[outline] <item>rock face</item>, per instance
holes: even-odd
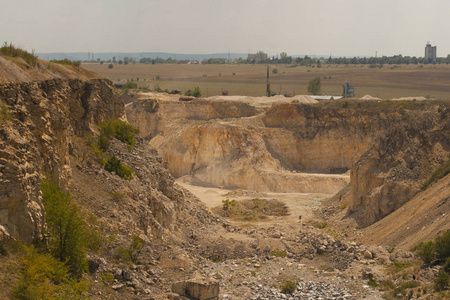
[[[365,110],[356,111],[342,108],[325,108],[317,105],[294,103],[279,103],[268,107],[253,103],[237,103],[233,101],[213,100],[195,100],[187,102],[156,98],[142,98],[136,100],[126,108],[128,118],[160,153],[168,163],[168,168],[175,177],[190,175],[189,180],[197,184],[252,189],[262,191],[285,192],[314,192],[335,193],[348,182],[348,177],[334,174],[345,173],[360,156],[372,146],[373,141],[391,127],[402,123],[404,116],[396,111],[380,112]],[[325,176],[314,173],[329,174]]]
[[[71,171],[69,165],[68,156],[71,149],[71,141],[70,136],[74,134],[81,135],[92,132],[92,125],[97,123],[106,118],[119,117],[123,110],[123,105],[113,93],[110,82],[102,79],[88,81],[53,79],[45,81],[0,85],[0,98],[7,113],[13,117],[9,120],[3,117],[0,127],[0,170],[1,174],[0,191],[0,223],[10,234],[20,237],[25,243],[41,236],[44,229],[44,216],[40,188],[41,177],[44,173],[50,175],[64,186],[69,180]]]
[[[352,167],[349,210],[361,226],[367,226],[384,217],[398,208],[411,199],[420,191],[420,187],[436,167],[447,159],[450,152],[450,113],[447,109],[440,113],[427,114],[407,125],[389,130],[386,135],[379,139],[372,148],[363,155]]]
[[[370,148],[376,138],[381,135],[389,128],[402,122],[402,115],[395,111],[380,113],[376,111],[364,110],[353,110],[342,108],[329,108],[316,105],[283,104],[274,106],[263,116],[263,121],[266,128],[264,135],[268,150],[277,159],[287,168],[309,172],[332,173],[341,173],[347,171],[358,158]]]

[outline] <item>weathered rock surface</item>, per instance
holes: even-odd
[[[366,110],[351,110],[343,108],[329,108],[318,105],[286,104],[274,105],[262,118],[265,126],[264,136],[269,152],[287,168],[309,172],[332,173],[342,173],[348,170],[357,159],[372,146],[374,140],[388,129],[402,122],[402,115],[395,111],[382,112]]]
[[[71,173],[68,157],[71,147],[71,134],[81,135],[92,131],[91,126],[106,118],[119,117],[123,110],[123,105],[112,91],[109,81],[100,79],[88,81],[53,79],[47,81],[0,85],[0,100],[5,104],[12,118],[0,123],[0,170],[1,174],[0,189],[0,223],[11,235],[19,237],[24,241],[30,241],[35,238],[41,237],[44,229],[44,213],[42,205],[40,188],[41,176],[45,173],[50,175],[63,185],[67,184]]]
[[[374,146],[361,157],[353,166],[351,172],[351,185],[349,199],[349,211],[353,212],[353,216],[361,226],[367,226],[386,216],[414,197],[420,190],[421,186],[437,166],[447,160],[450,152],[450,112],[448,109],[439,114],[434,113],[425,114],[413,122],[404,126],[393,128],[377,141]]]
[[[146,98],[136,100],[126,108],[128,118],[161,154],[168,163],[169,169],[174,176],[179,177],[190,175],[189,180],[197,184],[253,189],[262,191],[305,192],[322,191],[332,193],[343,187],[348,180],[344,175],[326,176],[310,173],[315,172],[329,174],[346,172],[354,161],[370,147],[372,141],[383,132],[384,128],[401,121],[402,116],[394,112],[388,113],[376,118],[377,114],[372,112],[360,112],[356,113],[343,109],[323,109],[317,106],[294,103],[274,104],[272,108],[263,108],[245,103],[238,105],[234,102],[212,100],[208,101],[200,100],[185,102],[164,99]]]

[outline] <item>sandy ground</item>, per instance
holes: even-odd
[[[314,209],[318,208],[323,201],[333,196],[333,194],[315,193],[276,193],[266,192],[262,193],[253,191],[238,189],[240,190],[233,190],[222,188],[218,188],[197,186],[185,183],[177,179],[177,183],[188,190],[202,201],[209,208],[210,208],[222,205],[222,200],[242,200],[258,198],[265,199],[276,199],[284,202],[289,209],[290,214],[288,216],[278,217],[273,217],[268,220],[263,222],[263,224],[274,223],[283,223],[291,224],[299,222],[299,216],[301,216],[302,221],[306,222],[311,221],[316,219],[313,213]],[[237,225],[244,225],[245,222],[232,221]],[[258,223],[250,222],[254,225],[258,225]]]

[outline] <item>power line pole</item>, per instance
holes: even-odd
[[[266,95],[268,97],[270,97],[271,93],[270,87],[269,76],[269,65],[267,65],[267,80]]]

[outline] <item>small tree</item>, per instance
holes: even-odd
[[[192,96],[197,97],[201,97],[202,95],[200,88],[197,86],[196,88],[195,86],[193,93],[192,91]]]
[[[113,68],[113,64],[109,64],[108,67],[110,69],[112,69]]]
[[[308,94],[316,95],[320,94],[321,90],[321,79],[320,77],[316,77],[310,81],[308,86],[307,89]]]
[[[51,179],[47,179],[42,182],[42,196],[43,202],[47,215],[47,222],[50,234],[49,243],[52,254],[62,262],[66,263],[71,273],[76,277],[81,277],[82,273],[87,270],[87,264],[85,256],[84,236],[85,232],[85,223],[80,215],[78,207],[72,203],[70,194],[64,191]]]

